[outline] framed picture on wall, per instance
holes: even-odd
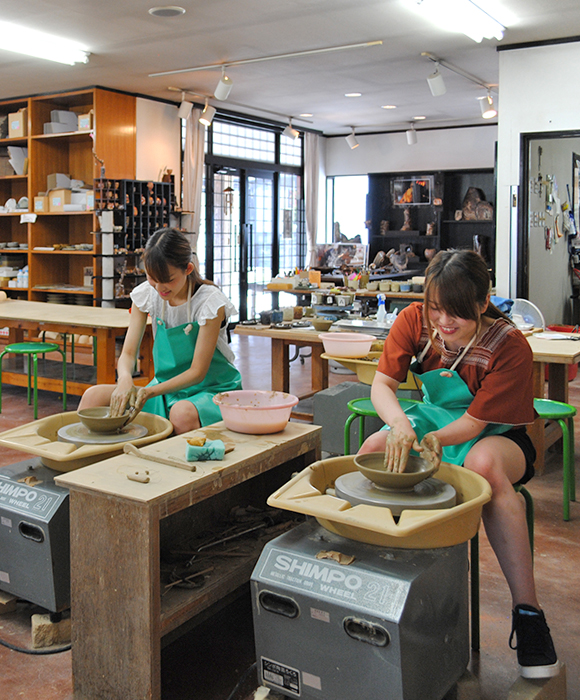
[[[580,218],[580,155],[573,152],[573,176],[572,180],[573,184],[572,201],[571,205],[577,234],[579,232]]]

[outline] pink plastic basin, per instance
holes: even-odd
[[[377,339],[373,335],[355,332],[330,332],[319,334],[319,338],[322,340],[325,352],[329,355],[341,357],[347,357],[358,358],[363,357],[369,353],[373,342]]]
[[[213,400],[220,408],[222,416],[227,428],[235,432],[250,434],[268,434],[282,431],[288,423],[292,409],[299,401],[298,397],[284,392],[252,390],[239,390],[220,393],[214,396]]]

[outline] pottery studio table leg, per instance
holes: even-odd
[[[290,392],[290,372],[289,349],[291,345],[299,347],[310,347],[312,352],[311,357],[311,381],[312,391],[307,395],[309,396],[328,387],[328,362],[320,356],[325,350],[320,342],[309,343],[301,341],[272,338],[272,351],[271,372],[272,390],[277,391]]]
[[[159,513],[155,505],[135,502],[105,494],[87,493],[74,489],[70,496],[70,518],[75,525],[71,530],[71,578],[72,638],[72,671],[75,696],[89,700],[142,700],[159,700],[161,696],[161,675]]]

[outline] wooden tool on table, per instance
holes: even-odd
[[[144,452],[131,443],[125,443],[123,450],[126,454],[138,457],[142,459],[175,467],[189,471],[196,471],[196,465],[187,462],[167,457],[163,457],[156,455],[151,455]]]

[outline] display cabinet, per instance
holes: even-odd
[[[100,295],[99,283],[95,268],[99,248],[93,232],[99,230],[95,211],[44,211],[34,213],[34,197],[48,190],[47,177],[54,173],[63,173],[90,186],[96,177],[131,178],[135,176],[136,150],[136,101],[134,96],[98,88],[88,88],[65,93],[37,96],[24,99],[0,102],[0,118],[26,108],[26,135],[18,139],[8,138],[0,139],[0,147],[17,145],[28,149],[27,169],[23,175],[0,175],[0,207],[10,198],[19,200],[26,195],[29,206],[27,212],[34,216],[22,217],[26,210],[0,214],[0,242],[7,257],[25,252],[28,269],[28,287],[1,286],[13,296],[43,302],[51,292],[57,292],[77,304],[80,295],[87,297],[88,303],[96,303]],[[71,111],[79,115],[92,114],[90,130],[44,134],[44,124],[51,121],[51,114],[54,110]],[[86,284],[86,268],[94,268],[91,284]]]
[[[495,181],[493,169],[473,169],[469,170],[403,173],[382,173],[369,175],[369,192],[367,206],[367,224],[369,228],[370,260],[374,259],[379,251],[410,249],[416,254],[418,266],[426,267],[432,252],[452,247],[476,249],[481,253],[493,270],[495,260],[495,213],[492,206],[495,201]],[[465,195],[470,187],[476,189],[487,203],[486,218],[466,219],[461,214]]]

